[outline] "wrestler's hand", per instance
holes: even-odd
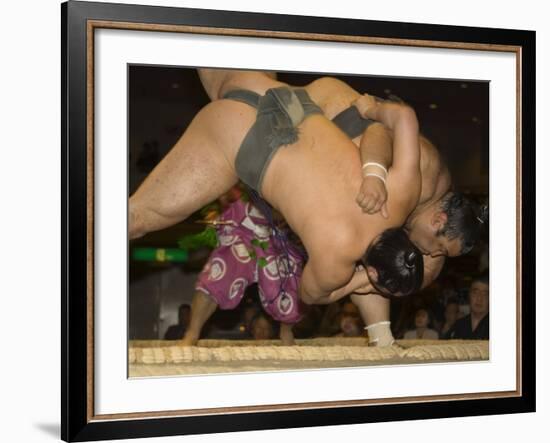
[[[363,118],[373,118],[372,114],[372,110],[376,107],[377,103],[375,97],[368,94],[364,94],[352,103],[358,110],[360,114]]]
[[[388,219],[388,212],[386,203],[387,199],[387,192],[385,184],[380,178],[373,176],[368,176],[363,179],[360,190],[356,198],[357,204],[362,208],[363,212],[370,214],[375,214],[379,212],[384,218]]]

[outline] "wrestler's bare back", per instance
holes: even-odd
[[[408,212],[404,211],[398,198],[388,198],[390,220],[377,215],[364,214],[354,200],[362,181],[359,154],[355,145],[323,115],[311,115],[299,125],[300,136],[296,143],[281,147],[273,157],[265,173],[261,191],[266,200],[282,213],[288,223],[301,239],[308,252],[310,267],[321,270],[316,282],[326,281],[323,290],[330,290],[345,284],[353,273],[356,261],[360,259],[373,239],[385,229],[403,225]],[[138,237],[148,232],[170,226],[187,218],[192,213],[229,190],[237,181],[234,162],[242,141],[256,118],[256,110],[249,105],[231,100],[217,99],[202,109],[173,148],[146,179],[130,200],[129,215],[130,238]],[[247,89],[263,95],[267,89],[285,85],[259,73],[216,72],[205,84],[207,92],[214,100],[230,89]],[[390,172],[387,183],[389,196],[396,181]]]
[[[305,119],[299,126],[300,134],[299,141],[291,145],[281,147],[271,161],[265,175],[261,191],[266,200],[282,213],[288,223],[301,239],[311,258],[315,250],[324,255],[334,255],[334,262],[345,263],[351,275],[356,261],[361,257],[372,240],[386,228],[403,225],[403,212],[395,207],[393,219],[385,220],[379,215],[370,216],[363,213],[354,199],[362,181],[359,153],[355,145],[324,116],[314,115]],[[225,71],[225,78],[218,70],[212,78],[218,83],[213,87],[205,76],[205,71],[201,71],[201,78],[210,96],[215,99],[234,89],[249,89],[263,96],[268,89],[286,85],[260,73]],[[246,114],[248,126],[252,125],[255,119],[255,110],[243,103],[241,118]],[[231,151],[232,161],[237,151]],[[389,177],[388,187],[393,181]]]
[[[362,180],[359,154],[355,145],[324,116],[314,115],[305,119],[299,126],[300,135],[297,143],[279,148],[267,168],[261,191],[266,200],[282,213],[288,223],[301,239],[313,262],[326,261],[317,264],[318,268],[329,269],[334,273],[333,285],[344,284],[351,277],[355,264],[375,237],[386,228],[403,225],[404,219],[398,204],[391,212],[393,219],[385,220],[378,213],[372,216],[363,213],[354,200]],[[215,100],[200,111],[178,142],[146,179],[130,200],[130,238],[138,237],[148,232],[164,228],[186,219],[194,212],[229,190],[237,181],[234,164],[241,143],[256,118],[256,110],[249,105],[232,100]],[[217,71],[210,82],[203,82],[211,98],[216,98],[210,86],[215,83],[218,96],[231,89],[245,88],[263,95],[267,89],[284,85],[265,75],[257,73],[236,74],[233,70],[226,76]],[[391,174],[387,183],[390,193],[392,180]]]

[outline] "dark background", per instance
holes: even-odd
[[[411,105],[416,111],[422,133],[436,145],[451,171],[454,187],[479,201],[487,201],[489,188],[489,124],[489,83],[478,81],[336,75],[355,89],[384,98],[394,95]],[[129,193],[132,194],[147,175],[177,141],[195,115],[209,101],[195,69],[177,67],[129,66]],[[182,303],[191,303],[195,277],[208,257],[208,250],[193,253],[187,263],[173,264],[165,262],[140,262],[130,261],[129,322],[130,339],[160,339],[169,325],[177,322],[177,307]],[[467,256],[449,259],[437,282],[418,295],[392,305],[392,327],[399,329],[408,329],[415,308],[428,307],[436,316],[441,314],[443,295],[453,292],[466,304],[467,288],[472,277],[486,265],[488,246],[485,240]],[[175,248],[180,237],[190,232],[197,232],[201,229],[192,218],[171,228],[148,235],[132,243],[129,248],[144,247]],[[212,329],[230,332],[239,326],[242,308],[234,311],[217,311],[209,322]],[[317,74],[278,73],[278,80],[297,86],[302,86],[321,76]],[[254,293],[249,296],[242,304],[253,303]]]

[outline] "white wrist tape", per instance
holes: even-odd
[[[391,331],[390,325],[390,321],[383,321],[364,327],[368,331],[369,341],[369,345],[374,345],[380,347],[387,346],[391,346],[395,341]]]
[[[363,178],[365,178],[369,176],[373,176],[378,178],[383,181],[384,185],[386,184],[386,178],[381,176],[381,175],[374,173],[367,173],[363,175]]]
[[[387,168],[383,165],[379,163],[375,162],[367,162],[363,164],[362,169],[364,169],[369,166],[375,166],[380,168],[384,171],[387,176],[388,172]]]

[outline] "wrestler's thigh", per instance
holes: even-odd
[[[211,103],[202,109],[193,120],[190,125],[172,149],[154,169],[131,198],[132,207],[154,212],[175,223],[184,219],[194,212],[229,190],[238,180],[234,166],[234,160],[241,142],[255,118],[255,111],[247,105],[226,100],[221,100]]]

